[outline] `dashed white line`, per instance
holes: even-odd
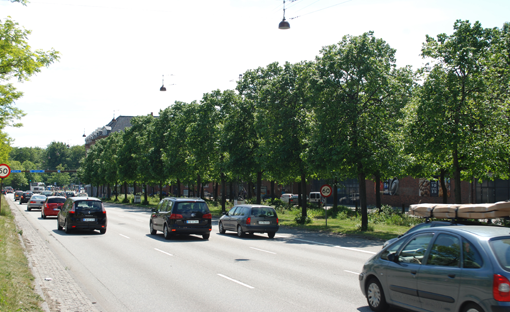
[[[354,274],[359,275],[360,273],[347,270],[343,270],[346,272]]]
[[[322,243],[306,240],[294,238],[289,238],[291,239],[310,243],[320,245],[332,247],[349,250],[366,253],[372,254],[376,254],[376,252],[369,251],[353,248],[339,246],[328,244]]]
[[[355,251],[366,253],[372,254],[376,254],[376,252],[369,251],[353,248],[338,246],[334,246],[334,247],[342,249],[350,250]]]
[[[173,255],[164,251],[160,250],[156,248],[154,248],[155,250],[167,255],[172,256],[173,256]]]
[[[122,234],[119,234],[119,235],[128,239],[129,239],[131,238],[127,236]]]
[[[241,285],[251,289],[253,289],[255,288],[251,286],[236,280],[226,276],[222,274],[217,273],[219,274],[217,275],[226,279]]]
[[[277,254],[275,253],[270,251],[262,250],[264,249],[260,249],[253,247],[249,247],[252,249],[259,251],[268,253],[273,254]]]

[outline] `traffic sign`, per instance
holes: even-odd
[[[332,192],[332,187],[326,184],[327,185],[323,185],[320,189],[320,192],[323,197],[327,197],[331,196]]]
[[[11,171],[10,167],[6,164],[0,164],[0,178],[6,178],[10,175]]]
[[[11,170],[11,173],[21,173],[21,170]]]
[[[43,173],[46,171],[42,170],[30,170],[30,173]]]

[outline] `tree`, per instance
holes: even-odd
[[[406,96],[402,97],[411,89],[412,77],[409,68],[396,69],[395,51],[384,40],[374,37],[372,31],[358,36],[345,36],[338,44],[324,47],[316,59],[316,75],[311,81],[314,96],[313,115],[310,162],[319,170],[325,174],[334,171],[342,173],[346,176],[358,178],[362,216],[361,230],[367,230],[368,221],[365,178],[376,173],[384,166],[381,160],[385,158],[385,150],[391,151],[389,134],[397,130],[401,109],[405,103]]]
[[[54,185],[56,182],[56,185],[61,186],[66,186],[70,184],[70,177],[69,173],[65,172],[57,173],[59,172],[52,172],[47,180],[47,183]],[[62,165],[58,165],[55,170],[65,170],[64,166]]]
[[[438,170],[443,169],[453,175],[455,202],[461,204],[461,180],[470,180],[475,175],[481,177],[494,169],[493,161],[497,156],[497,152],[494,132],[496,123],[493,118],[497,110],[492,101],[485,101],[487,86],[484,77],[487,70],[486,62],[489,53],[492,30],[483,29],[479,21],[472,25],[467,21],[457,20],[454,25],[454,31],[452,35],[440,34],[435,38],[427,36],[422,48],[422,57],[433,59],[433,64],[425,67],[422,71],[426,74],[424,83],[417,93],[411,110],[413,119],[409,123],[410,138],[409,145],[414,157],[425,163],[427,168]]]
[[[46,151],[46,168],[52,170],[56,170],[57,166],[62,165],[66,169],[72,169],[67,166],[71,161],[69,146],[63,142],[57,142],[53,141],[47,146]]]

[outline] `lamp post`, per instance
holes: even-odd
[[[279,27],[278,28],[282,30],[290,29],[290,25],[288,21],[286,21],[285,16],[285,0],[283,0],[283,20],[279,23]]]
[[[162,85],[160,89],[160,91],[166,91],[166,87],[164,85],[164,74],[162,80]],[[174,84],[169,84],[172,85],[176,85]]]

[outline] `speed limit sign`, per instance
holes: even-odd
[[[323,185],[320,189],[320,192],[323,197],[327,197],[331,196],[332,192],[332,187],[326,184],[327,185]]]
[[[10,175],[11,171],[10,167],[6,164],[0,164],[0,178],[6,178]]]

